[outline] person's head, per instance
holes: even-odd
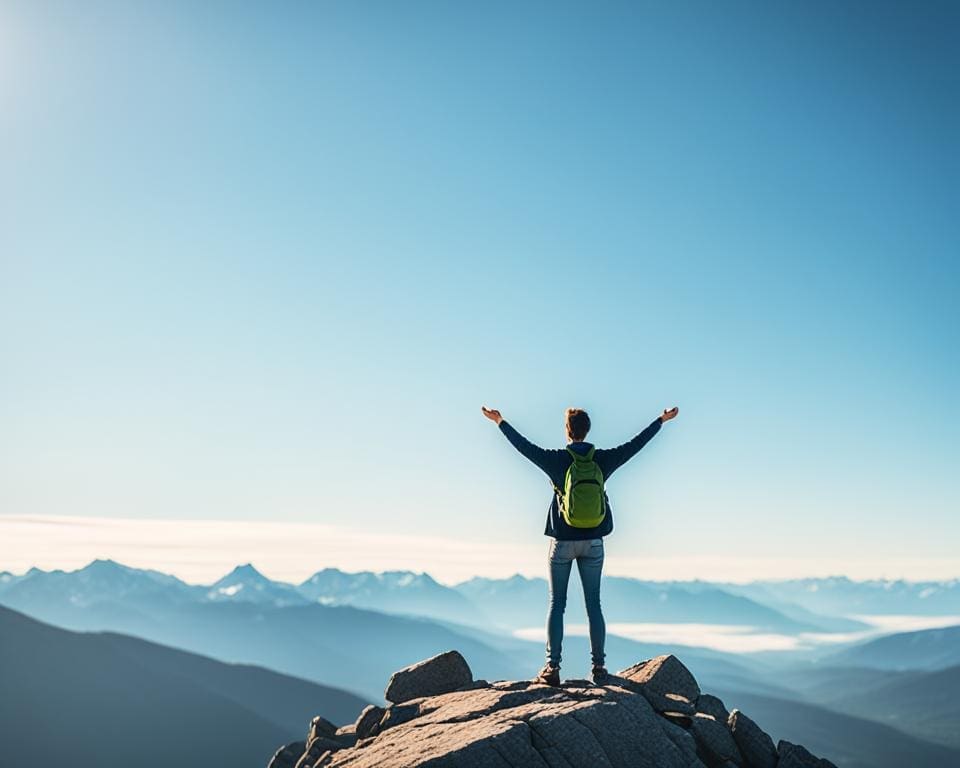
[[[586,411],[576,408],[568,408],[565,417],[567,438],[571,442],[579,442],[585,440],[591,426],[590,419]]]

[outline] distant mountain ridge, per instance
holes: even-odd
[[[49,572],[34,567],[21,576],[6,575],[8,579],[0,578],[0,594],[15,594],[22,600],[54,590],[69,598],[75,605],[88,605],[99,600],[106,594],[114,598],[161,599],[172,602],[190,601],[201,598],[203,588],[187,584],[175,576],[152,570],[131,568],[110,560],[96,559],[83,568],[72,571],[54,570]]]
[[[487,621],[465,597],[455,590],[438,583],[428,574],[405,571],[367,572],[347,573],[334,568],[326,568],[309,577],[297,587],[299,593],[314,601],[334,605],[348,605],[393,613],[427,616],[438,619],[483,626]]]
[[[5,592],[15,601],[35,587],[42,591],[53,586],[70,592],[77,602],[136,597],[151,600],[214,602],[237,601],[279,606],[308,604],[347,605],[389,613],[415,615],[481,627],[496,625],[509,629],[531,626],[530,616],[542,613],[547,590],[546,579],[515,576],[495,579],[478,577],[450,586],[439,583],[428,574],[408,571],[350,572],[325,567],[297,585],[267,578],[251,564],[239,565],[211,585],[190,585],[174,576],[156,571],[132,568],[109,560],[97,560],[75,571],[29,569],[24,575],[0,572],[0,603]],[[960,579],[935,582],[878,581],[855,582],[845,577],[733,583],[650,581],[614,576],[604,576],[604,600],[608,621],[683,622],[743,625],[778,631],[857,631],[868,626],[849,617],[855,614],[902,614],[929,615],[960,614]],[[579,601],[571,601],[568,610],[571,622],[585,619]]]
[[[901,579],[855,581],[843,576],[784,580],[764,580],[743,584],[722,584],[723,589],[763,602],[780,602],[796,604],[814,613],[839,616],[860,614],[889,615],[905,614],[920,615],[960,615],[960,579],[912,582]]]
[[[148,605],[215,602],[239,602],[280,607],[312,604],[351,606],[392,614],[418,616],[478,627],[498,626],[504,631],[540,625],[548,591],[546,579],[517,576],[504,579],[476,578],[451,587],[439,583],[428,574],[400,571],[347,573],[333,568],[322,569],[298,585],[268,579],[250,563],[238,566],[209,586],[191,585],[171,575],[124,566],[111,560],[96,560],[83,568],[71,572],[33,569],[22,576],[0,580],[0,602],[30,612],[45,601],[45,593],[70,594],[75,604],[124,603],[129,609],[131,599]],[[605,614],[608,621],[731,624],[785,632],[826,631],[831,619],[807,614],[798,619],[748,598],[704,583],[647,582],[621,577],[604,577]],[[579,601],[570,601],[567,620],[582,623],[587,619]]]
[[[548,591],[545,579],[516,576],[500,579],[476,578],[451,586],[439,583],[428,574],[400,571],[351,573],[324,567],[298,585],[269,579],[249,563],[238,566],[211,585],[191,585],[169,574],[125,566],[110,560],[96,560],[76,571],[31,569],[23,575],[0,573],[0,602],[70,627],[55,613],[42,611],[50,593],[69,594],[74,604],[88,606],[110,625],[116,614],[128,614],[124,629],[152,637],[132,620],[139,613],[140,625],[150,625],[149,615],[158,608],[191,603],[245,603],[275,607],[304,605],[349,606],[390,614],[414,616],[480,628],[507,631],[540,626]],[[907,582],[854,582],[843,577],[730,584],[702,582],[654,582],[612,576],[604,577],[604,607],[608,623],[712,623],[786,634],[864,631],[869,626],[848,616],[856,611],[873,612],[927,613],[936,615],[931,606],[960,610],[952,601],[960,598],[956,580],[915,584]],[[566,621],[583,624],[587,620],[580,600],[569,601]]]
[[[250,563],[235,567],[232,571],[213,583],[205,593],[205,599],[213,601],[235,600],[279,606],[308,604],[311,600],[292,585],[272,580],[261,573]]]

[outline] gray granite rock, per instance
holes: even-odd
[[[692,718],[691,731],[697,744],[698,753],[707,764],[712,766],[726,762],[731,762],[741,767],[744,761],[733,737],[725,723],[718,723],[712,716],[704,714],[698,714]]]
[[[342,750],[327,757],[323,765],[332,768],[415,768],[419,766],[467,768],[522,766],[540,768],[703,768],[694,754],[680,746],[665,732],[664,722],[641,694],[613,683],[607,686],[553,687],[533,684],[508,691],[492,687],[443,694],[419,701],[416,717],[388,728],[382,728],[378,735],[352,750]],[[390,707],[384,717],[400,707]],[[413,702],[401,706],[413,710]]]
[[[676,657],[671,654],[657,657],[637,664],[618,673],[618,677],[627,680],[630,686],[641,692],[658,712],[669,711],[692,715],[695,711],[694,702],[700,697],[700,689],[692,674]]]
[[[647,694],[648,699],[655,708],[663,714],[682,715],[682,716],[691,717],[696,713],[695,705],[687,698],[679,694],[666,694],[663,698],[652,697]]]
[[[316,757],[326,751],[335,751],[343,748],[342,743],[333,738],[322,736],[317,736],[307,744],[306,753]]]
[[[357,735],[354,731],[349,733],[337,734],[334,738],[341,746],[341,748],[351,748],[355,746],[359,740]]]
[[[717,722],[724,723],[728,723],[729,717],[729,713],[721,699],[710,694],[702,693],[696,701],[696,711],[707,714],[712,715]]]
[[[306,741],[296,741],[279,748],[268,764],[268,768],[294,768],[300,758],[306,750]]]
[[[323,759],[325,755],[344,748],[344,744],[332,738],[325,736],[316,736],[307,743],[304,751],[295,765],[295,768],[311,768]]]
[[[434,696],[454,691],[473,682],[472,673],[466,661],[458,651],[448,651],[395,672],[390,678],[384,695],[386,700],[393,703],[400,703],[426,696]]]
[[[380,731],[405,723],[420,716],[420,704],[419,700],[414,700],[416,701],[387,707],[378,727]]]
[[[490,683],[486,680],[481,679],[479,680],[475,680],[456,689],[457,691],[466,690],[473,690],[481,688],[486,688],[490,687]]]
[[[659,713],[666,721],[681,727],[686,730],[688,730],[692,723],[692,718],[695,713],[686,714],[673,711],[667,711]]]
[[[332,723],[328,720],[318,715],[313,718],[310,725],[306,741],[308,743],[315,737],[320,736],[333,737],[338,730],[337,726]]]
[[[728,726],[743,756],[750,768],[776,768],[778,760],[777,751],[772,740],[754,721],[739,710],[735,708],[730,714],[727,720]]]
[[[525,690],[534,685],[540,684],[534,682],[531,680],[519,680],[517,681],[496,681],[488,685],[498,690]]]
[[[630,668],[600,687],[588,681],[568,680],[558,688],[529,681],[475,682],[460,654],[444,654],[394,674],[387,692],[397,700],[385,708],[368,706],[354,724],[330,731],[333,725],[320,719],[311,723],[312,740],[288,745],[277,752],[269,768],[577,768],[836,768],[788,742],[780,742],[779,757],[768,738],[752,721],[736,709],[724,722],[725,708],[719,699],[701,693],[690,672],[673,656],[663,656]],[[448,692],[424,692],[449,687]]]
[[[665,718],[661,725],[664,732],[683,754],[688,763],[691,766],[702,764],[697,753],[697,745],[695,740],[688,727],[684,728]]]
[[[359,715],[354,725],[354,731],[357,738],[366,738],[374,735],[379,731],[381,719],[386,711],[383,708],[375,705],[368,705]]]

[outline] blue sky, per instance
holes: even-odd
[[[522,433],[543,444],[562,444],[562,409],[574,404],[590,410],[600,445],[627,440],[667,406],[679,404],[681,415],[610,483],[618,527],[607,549],[622,572],[677,576],[777,571],[770,558],[791,558],[793,572],[960,576],[958,459],[960,183],[959,12],[951,3],[612,4],[248,3],[5,2],[0,8],[0,492],[0,515],[313,523],[377,535],[383,563],[397,562],[390,535],[505,548],[492,571],[539,570],[548,484],[479,414],[482,402],[498,408]],[[56,559],[58,552],[14,553],[8,544],[0,564]],[[436,571],[440,563],[413,547],[409,566]]]

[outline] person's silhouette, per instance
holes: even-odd
[[[636,454],[659,430],[663,423],[677,417],[678,408],[667,409],[633,439],[615,448],[600,449],[585,441],[591,425],[589,417],[585,410],[571,408],[566,411],[566,429],[568,444],[566,449],[545,449],[533,444],[521,435],[504,419],[499,411],[483,406],[482,413],[495,423],[515,448],[548,475],[554,488],[544,533],[553,539],[549,551],[549,575],[550,593],[547,623],[546,664],[535,679],[550,685],[559,685],[564,613],[571,565],[576,561],[582,584],[588,618],[594,682],[601,683],[608,677],[605,667],[605,625],[600,603],[600,584],[604,556],[603,537],[613,531],[612,511],[603,483],[621,466]]]

